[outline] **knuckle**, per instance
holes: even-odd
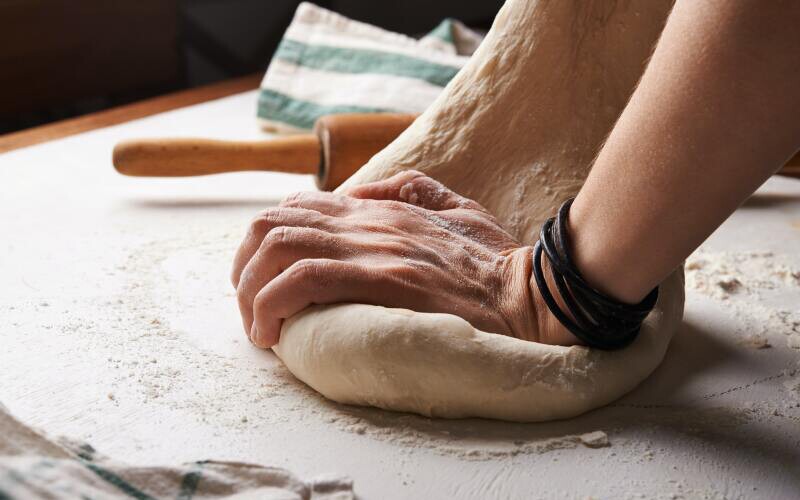
[[[268,210],[264,211],[262,215],[262,219],[269,225],[273,227],[275,226],[284,225],[289,219],[291,214],[291,210],[279,207],[275,207]]]
[[[303,282],[318,281],[323,267],[316,261],[308,259],[304,259],[298,261],[289,267],[286,272],[289,277],[294,280]]]
[[[343,194],[337,193],[327,193],[323,196],[327,196],[328,200],[344,208],[350,207],[358,201]]]
[[[285,211],[278,208],[269,208],[261,211],[250,223],[250,230],[254,233],[265,233],[275,226],[280,224],[286,217]]]
[[[300,198],[303,194],[303,192],[295,192],[288,194],[282,201],[282,203],[290,203]]]
[[[236,294],[238,302],[241,307],[248,307],[252,305],[252,297],[247,291],[247,287],[243,286],[239,286],[236,290]]]
[[[265,251],[274,251],[293,246],[299,240],[298,235],[298,228],[287,226],[278,226],[270,230],[265,236],[261,246]]]
[[[305,192],[296,192],[288,195],[281,201],[280,206],[285,206],[290,207],[301,206],[309,201],[313,197],[313,193]]]
[[[249,230],[251,234],[256,234],[266,232],[268,229],[268,225],[266,212],[260,212],[259,215],[252,219],[249,226]]]
[[[253,300],[253,313],[256,320],[261,319],[262,317],[269,309],[268,302],[269,304],[269,297],[265,294],[257,294]]]

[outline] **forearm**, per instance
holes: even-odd
[[[570,218],[573,255],[577,265],[588,281],[607,293],[627,302],[637,302],[661,281],[729,216],[744,200],[797,150],[800,141],[800,3],[716,0],[702,1],[678,0],[651,61],[635,93],[601,151],[591,173],[573,205]]]

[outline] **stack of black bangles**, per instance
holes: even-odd
[[[533,255],[533,269],[537,286],[550,311],[572,333],[587,346],[607,350],[617,349],[627,346],[636,338],[641,328],[642,323],[654,306],[658,297],[658,287],[654,288],[639,304],[626,304],[597,291],[585,281],[573,263],[568,251],[570,247],[567,230],[567,224],[570,208],[574,199],[569,199],[561,206],[556,217],[548,219],[543,225],[540,234],[540,240],[535,245]],[[543,271],[541,261],[543,251],[548,258],[553,280],[561,297],[571,316],[562,311],[549,289]]]

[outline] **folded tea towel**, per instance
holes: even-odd
[[[481,41],[481,36],[456,20],[447,19],[429,34],[419,40],[347,18],[331,11],[305,2],[300,4],[293,19],[275,53],[261,84],[258,101],[258,117],[264,129],[279,133],[304,132],[312,128],[317,118],[327,114],[358,112],[389,112],[420,113],[428,106],[465,63]]]
[[[350,500],[355,498],[351,480],[328,475],[305,481],[283,469],[236,462],[201,461],[175,466],[137,466],[115,461],[99,454],[90,445],[66,440],[54,440],[14,418],[0,404],[0,499],[75,499],[79,498],[145,500],[168,498],[189,500],[233,498],[240,499],[279,499]]]

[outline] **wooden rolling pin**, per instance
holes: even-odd
[[[269,171],[315,175],[317,186],[323,190],[333,190],[378,152],[390,143],[413,122],[417,115],[403,114],[339,114],[322,117],[315,123],[314,134],[299,135],[260,141],[241,142],[200,139],[140,139],[120,142],[113,150],[113,164],[120,173],[132,176],[191,176],[240,171]],[[800,155],[795,155],[778,174],[800,178]]]
[[[394,139],[413,122],[417,115],[401,114],[339,114],[322,117],[316,122],[313,134],[298,135],[260,141],[243,142],[202,139],[139,139],[119,142],[113,150],[113,163],[118,172],[132,176],[189,176],[241,171],[268,171],[316,175],[317,186],[323,190],[333,190]]]

